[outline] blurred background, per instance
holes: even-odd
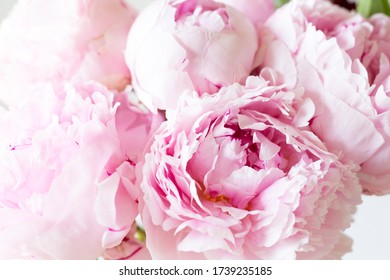
[[[354,251],[345,255],[344,259],[375,259],[373,260],[385,259],[390,260],[390,195],[383,197],[363,196],[363,203],[359,206],[352,225],[346,232],[354,241],[353,250]],[[13,5],[18,0],[0,0],[0,21],[5,17]],[[153,0],[126,0],[139,11]]]

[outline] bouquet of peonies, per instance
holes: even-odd
[[[351,240],[342,232],[350,226],[353,214],[363,194],[385,195],[390,193],[390,18],[383,13],[368,17],[326,0],[293,0],[277,9],[273,0],[156,0],[139,14],[122,0],[19,0],[0,28],[0,101],[3,105],[0,110],[0,259],[24,258],[29,259],[162,259],[338,259],[351,249]],[[367,11],[367,1],[362,1],[357,10]],[[379,1],[387,10],[386,1]]]

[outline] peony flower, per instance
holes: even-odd
[[[2,117],[0,124],[0,232],[0,259],[23,258],[46,259],[95,259],[103,255],[105,249],[118,246],[129,231],[138,213],[137,199],[138,191],[135,187],[135,166],[140,160],[145,145],[160,122],[159,117],[143,111],[128,101],[128,93],[112,93],[100,84],[89,82],[73,86],[69,84],[63,89],[61,94],[55,92],[50,84],[40,88],[38,92],[29,93],[28,101],[18,109],[12,109]]]
[[[185,89],[196,90],[200,96],[206,93],[213,94],[221,87],[237,82],[243,82],[251,71],[254,57],[257,47],[257,35],[253,24],[243,15],[232,7],[209,0],[188,0],[172,1],[157,1],[141,12],[129,33],[126,51],[126,61],[132,73],[133,85],[140,98],[150,110],[156,112],[156,108],[161,109],[172,109],[176,107],[178,98]]]
[[[216,95],[199,97],[195,93],[191,96],[183,96],[179,107],[157,132],[143,163],[137,171],[143,197],[140,201],[141,214],[147,237],[147,246],[153,259],[307,259],[338,258],[350,249],[350,241],[342,233],[351,224],[351,215],[360,200],[361,189],[356,174],[357,166],[340,162],[306,126],[314,111],[314,104],[307,98],[299,110],[295,111],[292,106],[295,98],[300,98],[301,90],[287,91],[282,87],[268,86],[266,80],[250,76],[245,87],[237,84],[222,88]]]
[[[327,39],[335,38],[340,48],[346,52],[352,60],[359,59],[366,68],[371,68],[369,65],[378,49],[372,41],[381,41],[376,35],[374,29],[381,29],[377,27],[375,28],[375,22],[381,26],[385,21],[377,20],[380,18],[388,19],[384,16],[374,16],[372,20],[368,20],[353,11],[349,11],[328,1],[316,0],[294,0],[289,4],[278,10],[273,18],[272,29],[275,30],[276,26],[276,21],[282,19],[292,24],[291,28],[296,31],[294,33],[297,39],[305,32],[305,26],[309,24],[313,25],[318,30],[322,31],[325,35]],[[278,35],[287,39],[289,32],[280,32],[280,26],[278,29]],[[368,69],[370,81],[372,81],[375,75]],[[378,63],[375,63],[377,69],[373,72],[378,72]],[[381,34],[387,34],[382,31]],[[376,60],[379,61],[379,55]],[[387,48],[384,47],[382,51]]]
[[[352,59],[359,58],[363,55],[365,42],[368,38],[372,30],[372,26],[360,15],[333,4],[331,2],[322,0],[294,0],[277,10],[268,24],[273,31],[278,31],[277,36],[287,43],[292,47],[290,43],[295,40],[299,40],[299,38],[305,31],[308,24],[314,25],[316,29],[322,31],[328,39],[335,38],[340,47],[350,55]],[[288,27],[289,33],[281,28],[281,25]],[[281,24],[277,24],[278,20],[283,20]]]
[[[389,33],[390,27],[390,21],[388,17],[382,14],[378,14],[373,16],[367,20],[360,15],[353,11],[349,11],[330,2],[321,0],[295,0],[284,7],[277,10],[268,24],[278,37],[288,44],[292,39],[291,34],[295,34],[297,41],[305,31],[307,24],[311,24],[318,30],[323,32],[327,39],[336,39],[339,47],[347,53],[352,60],[358,59],[367,68],[370,83],[372,84],[379,71],[380,57],[383,54],[390,58],[390,53],[389,49],[390,39]],[[290,32],[283,32],[276,22],[282,19],[285,24],[289,24]]]
[[[365,52],[365,38],[371,37],[372,25],[362,23],[359,28],[349,30],[347,25],[345,32],[341,32],[342,20],[338,26],[320,24],[313,15],[320,15],[323,9],[320,1],[308,1],[318,3],[319,10],[311,10],[311,15],[306,15],[307,10],[301,1],[292,1],[273,14],[266,23],[266,27],[263,31],[263,40],[257,60],[260,64],[259,71],[260,75],[276,84],[285,84],[290,90],[301,86],[304,91],[304,97],[312,100],[315,106],[315,113],[309,123],[312,131],[324,142],[331,152],[340,156],[343,161],[352,161],[362,167],[359,176],[365,193],[380,194],[390,193],[389,175],[390,171],[390,157],[386,156],[390,147],[390,136],[388,132],[387,114],[377,109],[381,106],[386,107],[385,95],[381,92],[380,102],[376,97],[369,79],[364,63],[360,58]],[[279,27],[282,21],[287,28],[283,33]],[[294,107],[299,108],[301,103],[297,99]],[[382,66],[382,73],[386,72],[386,66]]]
[[[313,0],[315,1],[300,1],[300,8],[304,16],[304,20],[314,25],[316,29],[322,31],[328,39],[335,38],[340,48],[348,54],[352,60],[359,59],[365,55],[367,41],[373,29],[372,25],[364,18],[359,14],[353,11],[349,11],[325,1]]]
[[[2,23],[0,30],[0,100],[7,105],[18,105],[26,99],[26,95],[41,83],[51,82],[56,91],[60,91],[65,80],[76,82],[88,80],[100,81],[112,89],[122,90],[130,81],[130,73],[125,63],[123,54],[126,42],[127,34],[137,13],[122,0],[70,0],[66,1],[58,0],[25,0],[18,1],[7,18]]]

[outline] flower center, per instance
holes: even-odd
[[[221,201],[223,202],[230,203],[230,199],[223,194],[217,194],[211,195],[213,194],[207,194],[206,197],[207,200],[211,202],[218,203],[216,202],[221,202]]]

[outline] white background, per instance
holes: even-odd
[[[385,197],[363,197],[363,202],[359,207],[355,217],[355,221],[347,232],[354,240],[353,252],[346,255],[343,259],[385,259],[390,260],[390,195]],[[0,20],[5,16],[16,0],[0,0]],[[138,11],[153,0],[128,0]]]

